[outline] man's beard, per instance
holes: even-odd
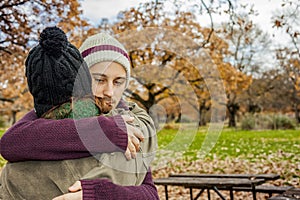
[[[95,103],[99,108],[102,114],[106,114],[110,112],[112,110],[114,103],[114,102],[111,98],[107,97],[103,97],[105,98],[95,96],[94,99],[95,97]],[[112,102],[110,103],[107,102]]]

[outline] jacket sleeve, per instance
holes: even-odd
[[[153,182],[152,177],[150,169],[147,173],[145,178],[143,182],[140,186],[122,186],[114,184],[107,179],[84,180],[81,180],[81,184],[83,191],[83,199],[88,200],[116,200],[114,199],[131,200],[133,199],[138,200],[143,200],[148,199],[155,200],[159,200],[158,192]]]
[[[145,164],[146,164],[148,169],[150,166],[150,164],[153,160],[155,156],[155,153],[157,149],[157,140],[156,129],[154,123],[152,119],[145,110],[139,107],[136,103],[131,103],[130,101],[129,106],[129,108],[133,114],[133,116],[137,122],[137,125],[143,133],[145,138],[144,142],[141,143],[142,152],[142,156]]]
[[[76,120],[70,119],[54,120],[38,118],[37,117],[34,111],[31,111],[9,129],[6,132],[2,137],[0,141],[0,153],[5,159],[11,162],[30,160],[58,160],[71,159],[85,157],[92,155],[93,153],[125,151],[127,147],[128,138],[125,123],[120,115],[109,117],[100,116]]]

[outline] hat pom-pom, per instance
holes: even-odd
[[[48,27],[43,30],[44,31],[40,34],[40,38],[39,43],[46,53],[55,57],[60,57],[65,49],[67,48],[67,44],[68,44],[67,38],[65,34],[60,28],[56,27]]]

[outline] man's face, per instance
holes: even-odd
[[[101,62],[91,66],[90,70],[92,77],[92,87],[93,93],[96,97],[97,104],[100,105],[102,113],[107,113],[111,110],[115,108],[118,104],[125,90],[126,78],[126,72],[123,66],[117,63],[113,62]]]

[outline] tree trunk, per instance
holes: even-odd
[[[182,113],[180,112],[175,122],[176,123],[180,123],[181,121],[181,119]]]
[[[300,123],[300,109],[299,109],[297,104],[296,103],[294,107],[295,109],[295,118],[298,124]]]
[[[206,124],[205,115],[203,111],[200,115],[199,126],[205,126]]]
[[[236,127],[235,114],[236,116],[235,112],[229,112],[229,127]]]
[[[18,111],[12,110],[12,125],[16,123],[16,115]]]
[[[239,109],[239,105],[235,103],[231,104],[230,103],[227,107],[229,115],[229,127],[236,127],[236,116],[237,112]]]
[[[206,124],[206,119],[205,119],[207,108],[206,110],[205,106],[201,106],[200,104],[199,109],[199,126],[205,126]]]

